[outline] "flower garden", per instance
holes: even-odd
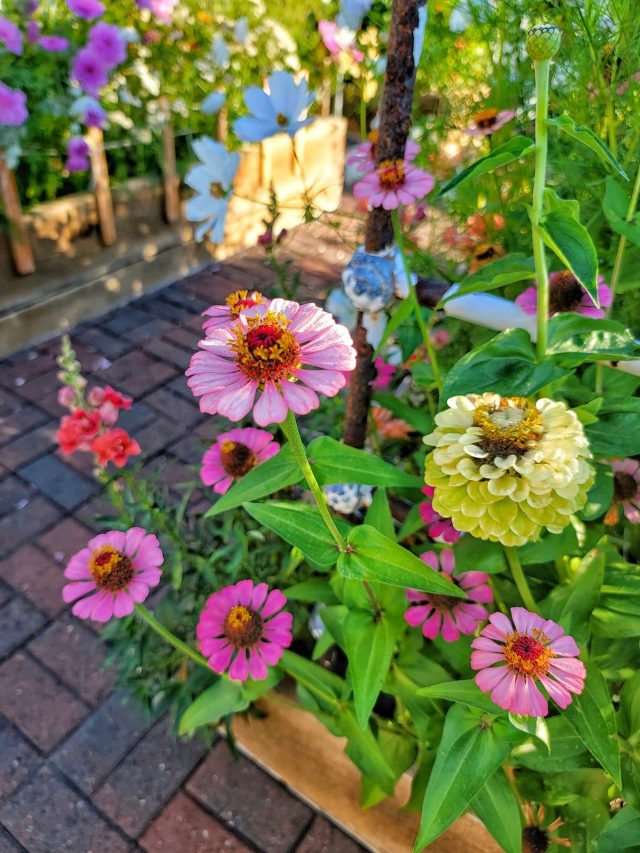
[[[303,841],[304,825],[278,847],[236,826],[242,849],[348,850],[358,842],[375,851],[467,850],[542,853],[562,847],[586,853],[640,850],[640,302],[640,119],[640,22],[632,0],[569,2],[478,0],[343,0],[284,10],[269,0],[103,2],[99,0],[9,1],[0,5],[0,170],[6,254],[26,282],[35,269],[26,220],[31,207],[91,191],[104,247],[116,242],[111,188],[136,176],[160,176],[167,224],[222,258],[247,202],[259,209],[258,232],[240,274],[209,266],[196,290],[199,316],[178,330],[166,305],[156,341],[138,337],[150,372],[165,355],[180,368],[180,400],[166,390],[154,446],[135,425],[150,403],[136,398],[136,382],[89,363],[87,327],[59,328],[47,387],[27,398],[34,407],[54,392],[56,472],[79,471],[108,508],[76,549],[66,554],[57,600],[70,618],[98,629],[120,689],[155,719],[167,715],[180,750],[224,736],[232,753],[271,738],[277,755],[295,754],[293,729],[302,714],[302,741],[326,743],[319,788],[340,791],[344,755],[359,789],[350,811],[373,814],[370,834],[258,754],[258,761],[356,837]],[[162,479],[174,439],[160,435],[186,401],[195,410],[195,455],[177,488]],[[348,142],[335,205],[336,176],[316,162],[310,132],[337,117]],[[22,365],[53,351],[33,336],[26,356],[11,354],[0,379],[7,395],[22,395]],[[0,824],[29,852],[59,849],[20,831],[0,788]],[[316,275],[325,247],[321,233],[332,235],[340,268],[329,285]],[[58,481],[31,479],[35,462],[6,477],[7,490],[29,480],[55,501]],[[175,829],[166,817],[158,847],[121,823],[128,840],[153,853]],[[22,540],[19,512],[0,549],[9,559]],[[266,185],[254,197],[246,177],[256,151]],[[0,478],[13,471],[8,431],[0,448]],[[119,311],[133,337],[141,309],[135,302]],[[398,836],[376,827],[376,814],[390,814]],[[187,851],[226,849],[193,836]],[[97,849],[80,834],[69,850]],[[0,576],[18,591],[21,572]]]

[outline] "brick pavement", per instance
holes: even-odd
[[[74,619],[60,598],[65,561],[99,529],[94,517],[108,509],[92,477],[89,454],[63,459],[56,450],[55,431],[63,411],[57,404],[56,362],[59,338],[0,361],[0,852],[67,853],[186,853],[264,851],[268,853],[356,853],[360,846],[245,757],[235,761],[222,740],[207,751],[200,740],[179,741],[169,736],[167,719],[151,722],[113,686],[113,675],[103,669],[104,650],[95,626]],[[274,278],[258,250],[250,250],[72,331],[71,337],[86,376],[98,384],[108,383],[135,398],[134,407],[120,421],[141,444],[149,471],[158,471],[169,486],[193,478],[189,466],[200,459],[204,442],[220,430],[214,419],[201,415],[182,375],[201,331],[200,311],[240,286],[268,290]],[[347,255],[335,232],[314,226],[292,236],[289,254],[301,269],[308,297],[334,282]]]

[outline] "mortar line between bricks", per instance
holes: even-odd
[[[206,804],[190,793],[185,787],[189,779],[185,779],[178,790],[197,807],[228,832],[256,853],[264,853],[264,849],[256,845],[252,840],[247,837],[236,827],[228,824]],[[207,756],[205,755],[202,760],[203,762]]]
[[[6,826],[5,824],[0,821],[0,826],[4,832],[15,844],[19,852],[20,853],[30,853],[15,837]],[[1,841],[1,835],[0,838]]]
[[[75,517],[68,514],[66,514],[61,517],[56,519],[49,525],[38,531],[36,535],[38,538],[53,530],[54,527],[62,521],[69,517]],[[13,554],[26,544],[32,544],[31,542],[27,541],[18,543],[15,547],[10,548],[10,550],[2,555],[0,559],[4,560]],[[41,496],[50,502],[48,498],[43,493],[38,490],[38,496]],[[57,507],[59,505],[53,504]]]
[[[318,813],[312,808],[311,816],[301,831],[292,845],[288,853],[294,853],[307,835],[313,823],[315,818]],[[299,799],[298,795],[291,789],[287,786],[285,786],[287,791],[298,799]]]
[[[34,656],[29,653],[27,647],[29,643],[37,637],[55,621],[57,617],[52,617],[47,614],[36,606],[29,598],[19,591],[14,589],[8,582],[7,584],[14,594],[2,607],[7,606],[17,598],[21,599],[45,618],[45,623],[13,647],[4,655],[0,654],[0,666],[15,655],[21,653],[29,654],[30,657],[39,662]]]

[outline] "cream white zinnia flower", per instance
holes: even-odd
[[[583,428],[576,415],[561,402],[545,399],[533,403],[524,398],[507,398],[491,393],[453,397],[448,400],[448,409],[435,416],[436,430],[423,440],[435,448],[427,458],[425,481],[434,488],[433,507],[442,517],[450,517],[456,529],[509,546],[520,546],[539,537],[544,529],[557,534],[567,526],[571,516],[585,504],[587,493],[594,479],[594,471],[587,461],[591,456]]]
[[[193,148],[201,163],[190,170],[184,182],[198,193],[188,200],[185,209],[186,218],[190,221],[201,223],[195,231],[195,239],[201,241],[208,232],[213,243],[222,243],[224,238],[224,225],[233,184],[239,161],[239,153],[231,153],[221,144],[207,137],[203,137],[193,142]]]

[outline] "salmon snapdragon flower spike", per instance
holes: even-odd
[[[572,701],[572,694],[582,693],[586,676],[584,664],[578,658],[580,651],[574,639],[566,634],[561,626],[521,607],[513,607],[511,611],[511,620],[499,611],[489,616],[489,623],[472,643],[471,668],[477,671],[475,682],[483,692],[491,694],[491,698],[499,707],[512,713],[529,716],[548,716],[548,703],[537,684],[542,685],[550,697],[560,708],[565,709]]]
[[[240,479],[255,467],[278,453],[280,446],[269,432],[251,427],[241,429],[234,429],[218,436],[215,443],[205,453],[202,460],[201,475],[202,482],[208,486],[212,486],[215,493],[220,494],[226,493],[235,479]]]
[[[233,323],[209,331],[208,337],[199,343],[200,349],[192,358],[186,373],[190,389],[200,400],[201,412],[221,415],[235,421],[242,419],[253,409],[253,419],[260,426],[284,422],[290,409],[297,414],[306,414],[320,405],[317,392],[333,397],[346,383],[345,373],[355,369],[356,356],[350,336],[346,328],[336,323],[330,314],[311,303],[305,305],[282,299],[274,299],[268,305],[260,304],[240,313]]]
[[[224,305],[212,305],[203,312],[203,316],[208,317],[202,325],[206,335],[209,336],[209,332],[227,326],[229,322],[234,320],[244,311],[255,307],[260,304],[267,304],[267,300],[259,291],[237,290],[230,294],[226,299]]]
[[[353,187],[353,194],[355,198],[365,198],[370,208],[382,207],[386,210],[393,210],[402,205],[407,205],[424,198],[435,187],[435,180],[432,175],[421,170],[405,159],[401,160],[383,160],[376,169],[368,174]]]

